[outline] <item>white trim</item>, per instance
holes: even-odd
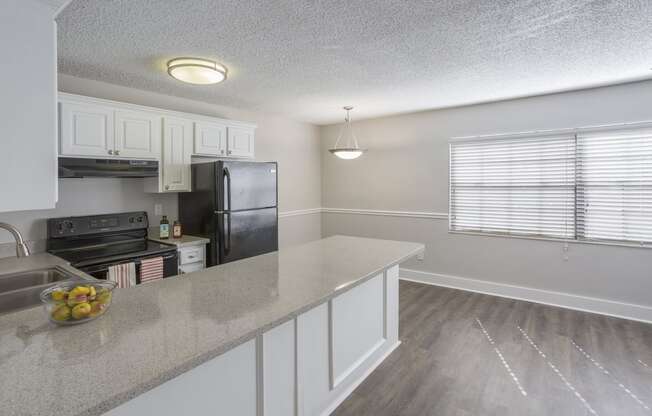
[[[154,107],[147,106],[126,102],[122,102],[100,98],[62,92],[58,92],[58,102],[69,102],[85,104],[90,103],[100,105],[115,107],[122,109],[147,112],[152,112],[162,116],[174,117],[196,121],[220,122],[225,124],[230,127],[239,127],[256,129],[257,125],[253,123],[222,118],[201,114],[183,112]]]
[[[401,217],[437,219],[448,219],[448,214],[441,212],[409,211],[380,210],[360,209],[338,208],[322,208],[322,212],[327,213],[343,214],[366,215],[378,216]]]
[[[583,244],[611,246],[630,248],[637,248],[648,249],[652,248],[652,244],[648,243],[624,242],[619,241],[597,240],[586,240],[570,239],[550,237],[524,235],[518,234],[504,234],[487,232],[475,231],[451,230],[449,229],[448,234],[459,235],[506,238],[513,238],[529,240],[534,240],[555,242],[567,244]]]
[[[410,281],[480,293],[560,307],[586,312],[594,313],[648,323],[652,323],[652,307],[564,293],[474,279],[402,268],[400,268],[400,279]]]
[[[341,393],[337,398],[330,403],[326,409],[322,412],[320,416],[329,416],[343,401],[347,399],[360,384],[383,362],[394,350],[400,346],[401,341],[398,341],[392,345],[373,363],[364,371],[358,379],[354,381],[345,389]]]
[[[278,216],[279,218],[294,217],[292,216],[306,215],[318,213],[322,213],[322,208],[310,208],[306,209],[302,209],[289,211],[279,212]]]
[[[358,215],[384,216],[391,217],[414,218],[444,220],[449,220],[448,214],[444,212],[403,211],[338,208],[311,208],[281,212],[279,214],[279,218],[283,218],[310,214],[323,213]],[[642,248],[647,249],[652,248],[652,245],[633,242],[628,242],[592,240],[582,240],[535,236],[512,234],[503,234],[474,231],[462,231],[448,229],[448,234],[486,237],[511,238],[556,242],[572,244],[583,244],[611,246],[630,248]]]
[[[331,359],[331,384],[330,386],[332,391],[337,387],[344,381],[353,373],[366,361],[382,347],[382,346],[386,344],[387,340],[386,338],[382,338],[360,357],[348,368],[335,377],[333,365],[333,359]],[[331,349],[332,347],[332,341],[331,343]]]
[[[448,143],[453,143],[469,141],[477,141],[489,139],[508,139],[567,135],[597,131],[604,131],[621,129],[640,128],[647,128],[652,127],[652,121],[641,121],[637,122],[619,123],[578,127],[543,130],[524,131],[520,132],[480,135],[451,137]]]

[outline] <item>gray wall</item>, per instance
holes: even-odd
[[[279,165],[279,209],[281,213],[312,208],[321,207],[321,167],[319,131],[315,126],[272,115],[248,111],[133,89],[65,75],[59,75],[59,91],[167,109],[252,122],[257,123],[256,140],[256,160],[277,161]],[[55,209],[51,210],[0,213],[0,220],[17,225],[38,251],[42,250],[45,233],[45,219],[58,216],[83,215],[134,210],[148,210],[152,222],[157,223],[161,218],[154,216],[154,203],[162,203],[165,213],[173,220],[177,215],[177,196],[173,194],[144,194],[142,179],[90,179],[60,179],[59,200]],[[281,245],[289,245],[321,238],[321,222],[319,214],[284,216],[279,221],[279,237]],[[0,257],[13,254],[13,245],[4,243],[12,241],[11,236],[0,230]]]
[[[448,139],[455,136],[504,133],[652,120],[652,81],[480,105],[359,121],[354,124],[361,146],[370,148],[369,152],[356,161],[342,161],[331,156],[326,149],[334,144],[340,125],[322,127],[322,199],[324,207],[337,208],[435,212],[448,213]],[[568,262],[563,259],[563,244],[559,242],[448,234],[446,220],[326,213],[323,217],[322,228],[324,235],[347,234],[424,242],[427,246],[425,260],[408,262],[407,268],[434,273],[636,304],[652,306],[652,250],[646,249],[571,243]]]

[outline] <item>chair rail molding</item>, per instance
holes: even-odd
[[[343,214],[356,215],[366,215],[379,216],[398,217],[419,218],[445,220],[448,220],[448,213],[444,212],[412,211],[383,210],[344,208],[320,207],[318,208],[311,208],[279,212],[279,218],[281,218],[319,213]]]
[[[278,214],[279,218],[283,218],[296,216],[303,215],[308,215],[322,212],[322,208],[318,207],[316,208],[301,209],[297,210],[283,211]]]
[[[362,215],[382,216],[397,217],[401,217],[418,218],[433,219],[448,220],[448,213],[442,212],[414,211],[383,210],[362,209],[340,208],[325,207],[321,209],[323,213],[345,214]]]

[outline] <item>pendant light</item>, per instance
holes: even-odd
[[[341,129],[334,148],[328,150],[329,152],[342,159],[355,159],[362,155],[367,149],[361,149],[358,144],[357,139],[353,131],[352,125],[350,117],[350,111],[354,108],[351,106],[347,106],[342,108],[346,111],[345,122]],[[344,138],[343,146],[340,148],[340,141]]]

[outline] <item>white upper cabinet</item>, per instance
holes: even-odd
[[[158,159],[160,155],[161,131],[161,116],[157,114],[147,112],[124,110],[119,110],[115,112],[115,146],[114,153],[116,156],[132,158],[145,158]]]
[[[205,156],[212,156],[219,157],[226,156],[227,146],[227,127],[225,124],[203,121],[195,122],[194,147],[194,154]]]
[[[167,117],[163,118],[163,143],[161,164],[162,174],[162,187],[161,191],[166,192],[191,191],[191,160],[193,141],[193,124],[190,120]]]
[[[112,108],[93,104],[81,104],[72,102],[60,101],[60,154],[68,156],[89,156],[106,157],[113,154],[115,145],[114,138],[114,112]]]
[[[64,93],[59,93],[59,156],[116,159],[153,159],[159,161],[159,177],[145,179],[145,192],[170,192],[191,191],[191,159],[193,155],[206,157],[233,158],[253,158],[255,125],[247,123],[135,105]]]
[[[254,128],[236,127],[228,127],[227,132],[227,156],[237,157],[254,158]]]

